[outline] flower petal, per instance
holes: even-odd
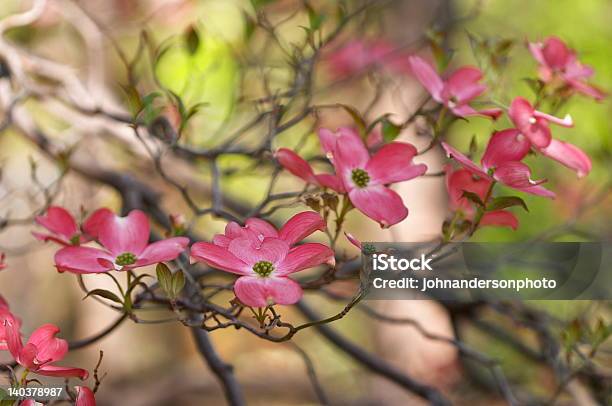
[[[306,211],[297,214],[290,218],[282,227],[279,232],[278,238],[285,241],[289,245],[291,246],[302,240],[316,231],[324,231],[326,228],[326,224],[323,218],[317,213],[313,211]]]
[[[282,166],[291,173],[309,183],[318,185],[318,182],[314,175],[313,169],[310,164],[293,151],[286,148],[280,148],[275,152],[275,157],[281,166]]]
[[[74,386],[77,393],[75,404],[75,406],[96,406],[96,403],[93,391],[89,387],[83,386]]]
[[[191,248],[190,253],[191,257],[197,261],[202,261],[206,263],[211,267],[235,274],[248,275],[253,273],[251,268],[246,264],[237,258],[226,249],[207,242],[196,242]]]
[[[461,117],[478,116],[486,117],[491,119],[496,120],[503,114],[503,110],[496,108],[491,108],[487,109],[477,110],[467,104],[463,104],[450,108],[454,115]]]
[[[478,68],[470,66],[466,66],[458,69],[449,76],[445,83],[443,92],[446,99],[453,97],[457,103],[464,103],[469,101],[483,93],[487,88],[485,84],[478,83],[482,78],[482,73]]]
[[[475,193],[481,200],[485,200],[485,196],[491,185],[492,181],[488,179],[475,175],[467,169],[462,168],[454,171],[447,170],[446,181],[449,198],[449,205],[452,210],[461,210],[467,215],[472,216],[474,212],[473,204],[469,200],[462,195],[464,191]]]
[[[361,241],[360,241],[354,236],[350,233],[344,232],[345,236],[349,242],[360,250],[362,249],[362,246]]]
[[[80,368],[69,367],[65,367],[52,365],[45,365],[34,371],[34,372],[40,375],[46,376],[59,377],[63,377],[67,378],[72,377],[77,377],[84,381],[89,375],[88,371]]]
[[[253,240],[246,238],[239,238],[231,241],[228,250],[231,253],[237,258],[251,267],[259,261],[268,261],[274,264],[276,264],[285,258],[285,257],[289,251],[289,244],[281,239],[273,238],[267,238],[260,244],[253,244]]]
[[[108,220],[113,218],[115,215],[112,211],[107,208],[102,208],[97,210],[88,217],[83,224],[83,231],[88,235],[95,239],[98,239],[101,226]]]
[[[474,174],[490,180],[494,180],[482,169],[473,162],[466,156],[448,144],[444,142],[440,143],[446,152],[448,156],[453,158],[461,165],[468,170]]]
[[[362,140],[351,135],[343,134],[338,139],[335,152],[334,163],[337,169],[337,173],[344,179],[347,173],[350,178],[350,172],[356,168],[364,168],[370,158],[367,150]]]
[[[382,185],[376,185],[362,189],[356,188],[349,192],[349,197],[354,206],[367,216],[376,221],[384,228],[389,227],[400,222],[407,217],[408,211],[399,195],[394,191]]]
[[[140,254],[139,258],[135,266],[137,267],[144,266],[161,262],[170,261],[176,259],[187,247],[189,243],[189,239],[185,237],[175,237],[155,242],[147,246],[144,251]]]
[[[494,178],[504,184],[515,189],[528,193],[545,197],[553,198],[556,194],[542,187],[540,184],[546,181],[545,180],[535,181],[531,179],[531,172],[528,166],[520,162],[507,162],[497,167],[494,173]]]
[[[149,221],[145,213],[139,210],[133,210],[125,217],[121,217],[114,215],[112,217],[108,216],[104,218],[100,226],[99,233],[99,242],[115,256],[128,252],[133,254],[139,256],[148,244],[150,231]]]
[[[551,36],[545,41],[544,45],[541,50],[543,57],[546,62],[548,66],[554,69],[560,69],[564,67],[567,63],[571,55],[571,52],[565,43],[557,37]]]
[[[428,62],[417,56],[408,56],[408,62],[413,73],[416,78],[431,95],[434,100],[438,102],[442,102],[442,92],[444,87],[444,83],[441,78],[432,66]]]
[[[257,218],[253,217],[246,220],[245,224],[245,228],[253,232],[260,237],[271,237],[275,238],[278,237],[278,233],[275,227],[268,222],[264,220]]]
[[[553,139],[548,147],[541,149],[540,152],[544,155],[559,162],[563,165],[577,172],[578,177],[582,177],[588,175],[592,168],[592,163],[588,155],[575,145],[565,142]]]
[[[67,240],[70,240],[79,231],[76,222],[73,217],[68,211],[61,207],[55,206],[50,206],[44,216],[36,216],[35,220],[37,223],[53,233],[62,236]]]
[[[595,86],[589,84],[578,80],[568,80],[568,84],[577,91],[587,96],[589,96],[598,101],[605,99],[608,94]]]
[[[292,248],[285,258],[279,263],[273,274],[275,276],[283,276],[326,263],[331,265],[335,264],[334,252],[326,245],[318,243],[306,243]]]
[[[331,189],[339,193],[345,193],[345,188],[341,180],[338,176],[330,174],[317,174],[315,176],[319,184],[324,187]]]
[[[367,164],[365,169],[368,173],[370,177],[370,185],[381,184],[389,184],[409,180],[422,175],[426,172],[427,168],[426,164],[413,164],[412,159],[417,153],[417,149],[412,145],[407,143],[393,142],[385,145],[377,151]]]
[[[521,161],[528,153],[531,146],[529,140],[521,134],[519,130],[515,129],[508,129],[495,132],[490,139],[481,162],[485,171],[506,162],[513,161]]]
[[[68,351],[68,344],[66,340],[54,337],[61,331],[58,327],[52,324],[45,324],[34,331],[28,340],[26,345],[31,344],[35,346],[37,350],[36,356],[36,360],[42,363],[48,363],[58,361],[64,358],[65,355]]]
[[[246,276],[238,278],[234,286],[234,291],[239,300],[245,305],[253,307],[265,307],[271,304],[293,304],[300,300],[303,294],[302,290],[298,283],[288,278],[284,277],[279,278],[275,277],[271,277],[263,278],[255,276]]]
[[[514,214],[508,211],[504,210],[495,210],[497,211],[486,212],[481,219],[480,226],[504,226],[512,228],[513,230],[517,229],[519,224],[518,220]]]
[[[521,97],[516,97],[511,104],[508,114],[514,124],[521,133],[527,137],[533,145],[539,148],[545,147],[550,143],[551,135],[547,119],[535,116],[535,110],[527,100]]]
[[[75,247],[71,246],[60,249],[55,255],[55,263],[59,272],[68,272],[80,274],[89,273],[100,273],[109,271],[111,268],[102,264],[100,260],[106,261],[111,264],[114,263],[114,257],[107,252],[102,250],[90,247]]]

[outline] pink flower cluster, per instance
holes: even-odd
[[[249,218],[243,227],[234,222],[227,223],[224,234],[215,235],[213,242],[196,242],[191,249],[191,257],[196,261],[202,261],[214,268],[240,275],[234,285],[235,296],[245,305],[255,307],[265,307],[272,304],[293,304],[300,300],[303,294],[301,286],[288,275],[323,264],[335,265],[334,253],[328,246],[318,243],[306,243],[298,245],[301,240],[318,230],[325,230],[326,224],[319,214],[308,211],[297,214],[290,219],[278,230],[268,222],[257,218]]]
[[[54,364],[62,360],[68,351],[68,342],[55,336],[61,331],[54,324],[46,324],[36,329],[24,344],[21,332],[21,321],[11,312],[7,302],[0,295],[0,351],[9,351],[16,363],[31,373],[45,376],[69,378],[76,377],[82,380],[87,379],[89,373],[82,368],[58,366]],[[77,392],[76,406],[95,406],[95,399],[92,391],[88,387],[78,386]],[[20,404],[33,404],[31,400]]]
[[[356,131],[349,128],[340,128],[336,133],[324,128],[319,130],[319,139],[324,152],[335,169],[335,174],[315,174],[310,164],[290,149],[284,148],[277,150],[275,157],[284,168],[307,183],[330,189],[338,193],[346,195],[354,206],[364,214],[376,221],[383,227],[389,227],[400,222],[407,217],[408,211],[399,195],[387,186],[394,183],[410,180],[424,174],[428,167],[424,164],[415,164],[411,161],[417,154],[416,148],[409,143],[392,142],[383,146],[372,155]]]
[[[189,243],[189,238],[179,237],[170,238],[149,244],[150,229],[149,220],[143,212],[138,210],[131,211],[126,217],[119,217],[109,210],[104,208],[96,211],[83,223],[81,231],[73,217],[64,209],[60,207],[50,207],[45,216],[40,216],[36,218],[37,223],[46,228],[51,234],[34,233],[41,240],[56,242],[64,246],[55,254],[55,262],[57,269],[61,272],[70,272],[79,274],[108,272],[112,270],[123,271],[157,263],[176,259],[180,253],[184,251]],[[100,244],[101,248],[80,245],[94,240]]]

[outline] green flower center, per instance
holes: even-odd
[[[357,187],[362,188],[366,187],[370,181],[370,177],[369,175],[365,170],[357,168],[352,171],[352,175],[351,176],[354,183]]]
[[[368,243],[364,243],[363,245],[362,243],[362,253],[366,255],[371,255],[375,253],[376,251],[376,247],[372,244]]]
[[[253,271],[262,277],[267,277],[275,270],[274,266],[271,262],[267,261],[258,261],[253,267]]]
[[[115,263],[122,266],[131,265],[137,262],[137,256],[132,253],[128,252],[120,254],[116,258]]]

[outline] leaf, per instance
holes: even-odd
[[[185,285],[185,278],[183,272],[180,270],[173,274],[171,286],[172,286],[171,293],[171,298],[173,299],[177,298],[180,294]]]
[[[467,199],[481,207],[483,207],[486,205],[482,201],[481,199],[476,193],[464,190],[462,192],[462,197],[466,198]]]
[[[469,148],[469,152],[468,156],[471,157],[473,157],[476,153],[478,151],[477,140],[475,135],[473,135],[470,142]]]
[[[125,94],[128,107],[134,118],[141,112],[143,107],[143,103],[139,93],[137,89],[131,85],[122,86],[121,87]]]
[[[612,333],[612,324],[608,325],[600,318],[597,324],[591,333],[591,344],[593,348],[592,352],[593,356],[598,347],[609,338]]]
[[[199,47],[200,43],[200,38],[197,30],[194,25],[190,25],[184,34],[183,38],[187,51],[192,55],[196,53]]]
[[[390,142],[395,140],[401,131],[401,126],[397,125],[393,123],[389,120],[385,118],[382,122],[382,132],[383,138],[385,142]]]
[[[316,11],[308,2],[305,2],[305,6],[307,10],[309,19],[309,25],[311,30],[314,31],[320,28],[326,17],[324,14],[318,13]]]
[[[93,290],[88,292],[86,296],[83,299],[83,300],[91,296],[98,296],[112,301],[123,305],[123,301],[115,294],[114,293],[107,290],[101,289],[95,289]]]
[[[367,127],[366,121],[363,118],[357,109],[349,105],[339,103],[336,105],[342,108],[350,115],[357,126],[358,126],[360,131],[362,135],[365,135]]]
[[[172,281],[173,277],[172,273],[166,264],[160,262],[156,267],[156,271],[157,277],[159,284],[163,291],[167,294],[171,291],[172,287]]]
[[[529,211],[527,206],[523,199],[517,196],[502,196],[493,198],[491,202],[487,205],[486,210],[489,211],[499,210],[515,206],[519,206],[523,207],[527,211]]]

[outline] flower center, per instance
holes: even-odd
[[[370,181],[370,177],[369,175],[365,170],[357,168],[352,171],[352,180],[355,184],[357,187],[362,188],[366,187]]]
[[[128,252],[120,254],[116,258],[115,263],[122,266],[131,265],[137,262],[137,256],[132,253]]]
[[[530,117],[528,121],[529,121],[530,124],[535,124],[537,121],[536,117],[532,116],[533,117]]]
[[[271,262],[267,261],[259,261],[252,268],[255,273],[262,277],[267,277],[275,270],[274,266]]]

